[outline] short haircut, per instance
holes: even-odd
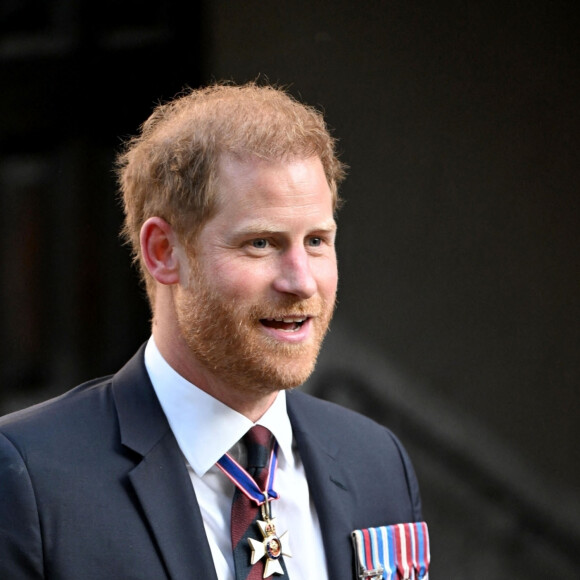
[[[216,84],[184,93],[168,103],[157,106],[137,136],[127,142],[117,161],[118,176],[125,214],[125,221],[122,234],[131,247],[135,261],[139,263],[151,302],[154,286],[142,259],[139,240],[141,227],[148,218],[158,216],[167,221],[187,248],[192,249],[199,231],[216,209],[216,184],[219,160],[226,153],[243,159],[253,157],[269,161],[280,161],[318,157],[321,161],[332,196],[334,210],[339,206],[338,186],[344,177],[346,167],[337,159],[335,139],[330,135],[320,112],[299,102],[280,88],[249,83],[244,85]]]

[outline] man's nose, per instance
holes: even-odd
[[[285,251],[279,257],[278,270],[273,285],[274,289],[279,292],[296,296],[302,299],[307,299],[314,295],[317,290],[317,284],[313,274],[311,259],[305,248],[293,248]]]

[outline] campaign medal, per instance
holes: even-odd
[[[352,536],[357,567],[357,578],[361,580],[428,580],[430,561],[429,535],[426,522],[411,522],[352,531]]]
[[[289,546],[289,535],[287,531],[278,537],[274,523],[275,518],[270,518],[268,501],[261,505],[263,520],[257,520],[263,539],[261,542],[250,538],[248,539],[252,551],[251,556],[251,564],[253,565],[262,558],[266,557],[265,567],[263,577],[266,578],[275,573],[284,574],[282,567],[279,560],[281,555],[291,557],[292,555]]]

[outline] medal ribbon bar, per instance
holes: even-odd
[[[356,530],[352,534],[352,539],[355,552],[357,568],[357,580],[428,580],[428,573],[430,561],[430,554],[428,530],[426,522],[416,522]]]

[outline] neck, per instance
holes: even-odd
[[[243,415],[255,424],[270,407],[276,399],[278,391],[244,390],[221,379],[199,363],[192,355],[182,337],[164,331],[164,328],[154,322],[153,327],[153,336],[158,349],[165,360],[175,371],[187,380],[219,401]]]

